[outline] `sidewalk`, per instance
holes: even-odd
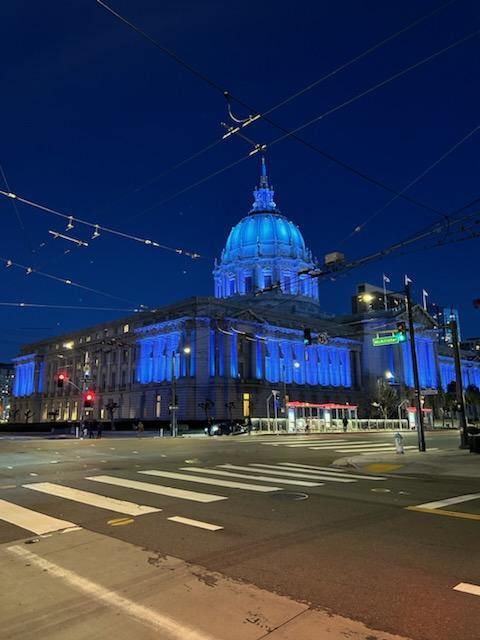
[[[340,458],[331,463],[336,466],[353,468],[374,473],[390,473],[410,475],[451,476],[480,478],[480,455],[471,453],[467,450],[462,450],[457,448],[423,452],[413,451],[407,451],[403,454],[390,453],[359,455]]]

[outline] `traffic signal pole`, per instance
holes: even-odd
[[[176,438],[177,434],[177,418],[176,395],[176,389],[175,366],[175,350],[172,353],[172,365],[171,376],[172,380],[171,387],[172,396],[171,401],[171,436]]]
[[[405,287],[405,292],[407,308],[411,354],[414,382],[415,392],[416,422],[418,441],[418,448],[420,452],[426,452],[424,429],[423,410],[421,404],[421,391],[419,379],[418,365],[415,341],[415,332],[413,318],[413,311],[412,307],[410,283],[407,283]]]
[[[452,336],[452,344],[454,352],[455,369],[456,375],[456,395],[460,416],[460,448],[463,449],[469,448],[469,441],[467,429],[467,424],[465,400],[461,362],[457,320],[451,320],[448,326],[451,330]]]

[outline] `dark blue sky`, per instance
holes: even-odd
[[[257,156],[133,220],[135,214],[246,154],[248,145],[232,137],[205,155],[138,192],[122,196],[219,137],[226,117],[224,98],[176,64],[91,1],[53,0],[47,3],[7,0],[0,7],[1,86],[1,161],[12,190],[32,200],[87,219],[206,254],[209,258],[195,261],[126,241],[101,236],[87,249],[78,249],[63,257],[64,241],[48,241],[48,230],[66,228],[57,219],[24,206],[19,209],[27,230],[23,233],[9,201],[1,200],[2,227],[0,255],[138,303],[158,306],[175,299],[212,293],[212,256],[219,255],[231,227],[248,211],[259,171]],[[262,111],[441,4],[436,0],[416,0],[401,3],[353,0],[289,2],[150,0],[115,0],[114,7],[233,93]],[[331,154],[400,190],[479,123],[479,41],[477,37],[304,130],[302,136]],[[357,236],[345,242],[348,232],[391,198],[388,193],[352,175],[291,139],[274,146],[268,154],[269,171],[280,209],[300,226],[309,247],[319,257],[340,247],[350,257],[358,257],[394,241],[435,220],[432,213],[398,200]],[[295,127],[480,27],[480,8],[477,0],[457,0],[443,11],[272,115],[283,127]],[[472,308],[472,299],[480,296],[477,240],[401,257],[393,257],[321,286],[321,306],[326,312],[348,312],[356,282],[380,282],[384,270],[399,289],[406,270],[413,279],[418,295],[425,287],[433,300],[460,307],[463,334],[480,334],[478,311]],[[479,133],[466,142],[407,193],[446,213],[479,196]],[[16,310],[0,308],[0,359],[16,354],[20,343],[102,321],[116,314],[88,311]],[[117,301],[32,275],[0,267],[1,302],[20,301],[53,304],[116,306]],[[279,132],[263,122],[247,130],[256,141],[269,143]],[[76,229],[78,238],[89,235]]]

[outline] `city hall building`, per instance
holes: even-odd
[[[15,422],[76,421],[83,417],[86,390],[93,391],[92,416],[106,420],[113,411],[116,419],[169,421],[171,403],[178,407],[178,420],[185,423],[203,422],[209,417],[220,419],[266,416],[273,391],[278,397],[279,416],[285,400],[328,405],[356,406],[368,417],[380,380],[397,386],[400,398],[414,385],[409,342],[379,347],[372,346],[372,337],[406,319],[403,299],[396,300],[384,311],[359,305],[351,316],[331,317],[320,310],[318,280],[307,273],[318,268],[298,227],[279,211],[262,161],[262,173],[250,212],[231,230],[224,249],[213,270],[214,297],[197,297],[25,346],[14,361],[15,373],[10,418]],[[440,346],[434,320],[418,305],[414,309],[421,386],[427,390],[445,389],[455,376],[453,358],[447,345]],[[466,352],[463,364],[464,384],[480,386],[480,367],[475,354]],[[65,379],[59,386],[59,374]]]

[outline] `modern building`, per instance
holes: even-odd
[[[475,337],[471,338],[467,338],[461,343],[462,349],[464,349],[467,351],[471,351],[476,352],[479,356],[478,352],[480,352],[480,337]]]
[[[368,283],[362,283],[357,286],[356,295],[352,296],[352,313],[367,313],[373,311],[381,311],[394,309],[398,309],[404,304],[405,298],[404,294],[400,292],[393,292],[387,289]]]
[[[398,321],[407,318],[400,297],[390,309],[366,309],[344,317],[330,317],[320,309],[318,281],[308,273],[318,267],[298,227],[278,210],[263,162],[261,177],[250,212],[231,230],[224,249],[213,270],[214,297],[194,298],[25,346],[16,360],[12,405],[20,422],[28,415],[31,421],[79,420],[84,414],[86,392],[90,392],[93,416],[106,420],[113,410],[117,419],[169,421],[169,407],[178,406],[178,420],[189,423],[205,421],[208,417],[241,419],[266,416],[274,392],[278,399],[276,409],[282,414],[287,400],[319,404],[357,406],[367,416],[381,380],[386,379],[404,395],[413,384],[410,352],[407,343],[373,348],[372,338],[395,329]],[[439,354],[434,320],[420,307],[414,308],[422,386],[426,389],[444,388],[451,378],[452,357]],[[480,383],[480,363],[472,362],[464,365]]]
[[[15,374],[15,370],[12,364],[4,363],[0,363],[0,422],[5,422],[8,420],[10,412],[10,398],[12,391]]]

